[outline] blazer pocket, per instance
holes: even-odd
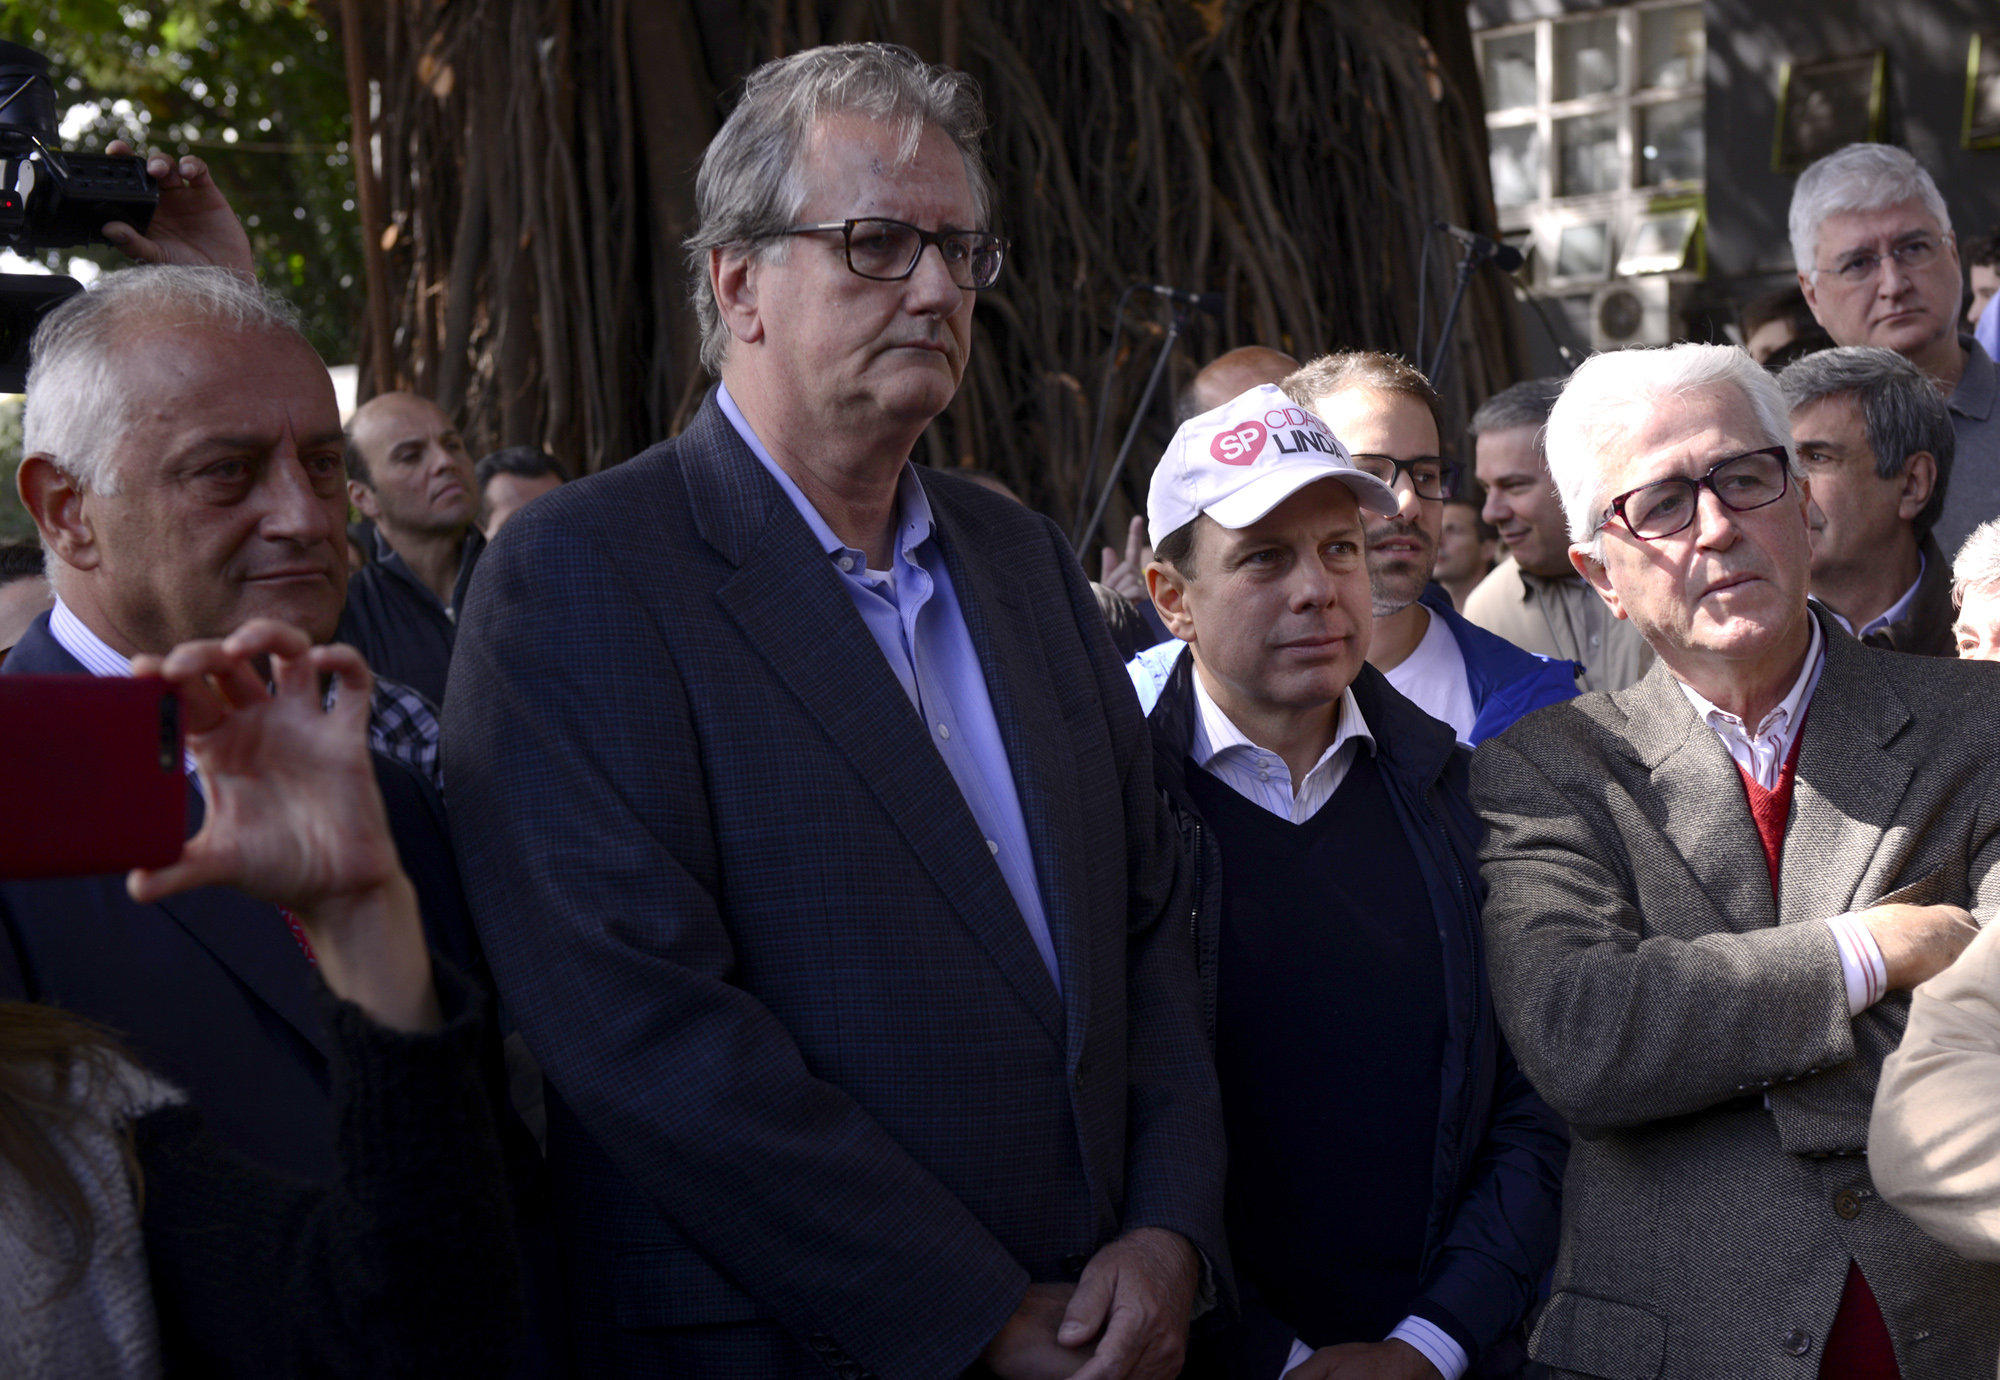
[[[646,1247],[620,1251],[615,1271],[616,1313],[619,1327],[629,1329],[670,1328],[744,1322],[767,1318],[768,1312],[753,1298],[728,1282],[692,1248]]]
[[[1533,1360],[1560,1370],[1581,1372],[1605,1380],[1653,1380],[1663,1369],[1667,1322],[1647,1308],[1565,1291],[1554,1294],[1542,1315],[1529,1345]]]

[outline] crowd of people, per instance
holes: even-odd
[[[1754,304],[1744,343],[1615,351],[1487,398],[1460,441],[1423,373],[1387,353],[1233,350],[1201,368],[1133,526],[1091,583],[1062,533],[991,476],[913,465],[911,451],[963,379],[976,299],[1005,269],[974,86],[893,46],[822,46],[758,68],[700,163],[689,275],[714,388],[682,434],[583,480],[534,447],[472,458],[451,416],[417,395],[375,396],[342,425],[328,373],[288,309],[254,282],[247,240],[198,159],[151,158],[163,196],[153,228],[110,236],[142,260],[53,311],[35,337],[18,486],[40,548],[0,549],[0,675],[160,676],[182,694],[190,836],[179,863],[115,876],[0,882],[0,1373],[25,1377],[202,1375],[1456,1380],[1502,1376],[1964,1380],[2000,1369],[2000,929],[2000,483],[1993,350],[1961,327],[1962,256],[1932,179],[1899,149],[1853,145],[1800,176],[1791,219],[1799,301]]]

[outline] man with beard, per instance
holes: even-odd
[[[1281,386],[1292,399],[1327,423],[1352,453],[1356,464],[1388,485],[1398,498],[1395,513],[1367,517],[1367,560],[1375,625],[1369,660],[1397,691],[1452,728],[1460,741],[1472,747],[1534,709],[1576,695],[1574,665],[1524,652],[1458,616],[1448,592],[1432,582],[1447,503],[1466,479],[1462,462],[1441,457],[1441,401],[1427,379],[1406,361],[1382,353],[1356,352],[1322,356],[1287,378]]]
[[[381,394],[359,407],[349,424],[346,457],[349,500],[375,525],[375,558],[352,577],[337,639],[360,648],[373,670],[420,690],[434,705],[442,704],[460,607],[485,540],[475,525],[479,502],[473,462],[454,423],[433,401],[409,393]]]

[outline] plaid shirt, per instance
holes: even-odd
[[[370,749],[410,765],[442,793],[443,783],[440,762],[440,725],[437,708],[417,690],[379,676],[374,681],[369,728]]]

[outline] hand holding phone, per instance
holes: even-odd
[[[404,1029],[434,1028],[440,1020],[414,887],[402,869],[375,774],[367,736],[372,677],[359,652],[342,644],[316,646],[297,628],[260,618],[219,641],[186,642],[164,657],[135,658],[134,673],[159,676],[181,691],[188,749],[194,757],[207,802],[203,826],[175,862],[132,870],[127,889],[143,903],[206,884],[230,886],[292,910],[311,942],[324,980],[335,993],[355,1002],[382,1024]],[[336,705],[324,708],[321,676],[337,679]]]

